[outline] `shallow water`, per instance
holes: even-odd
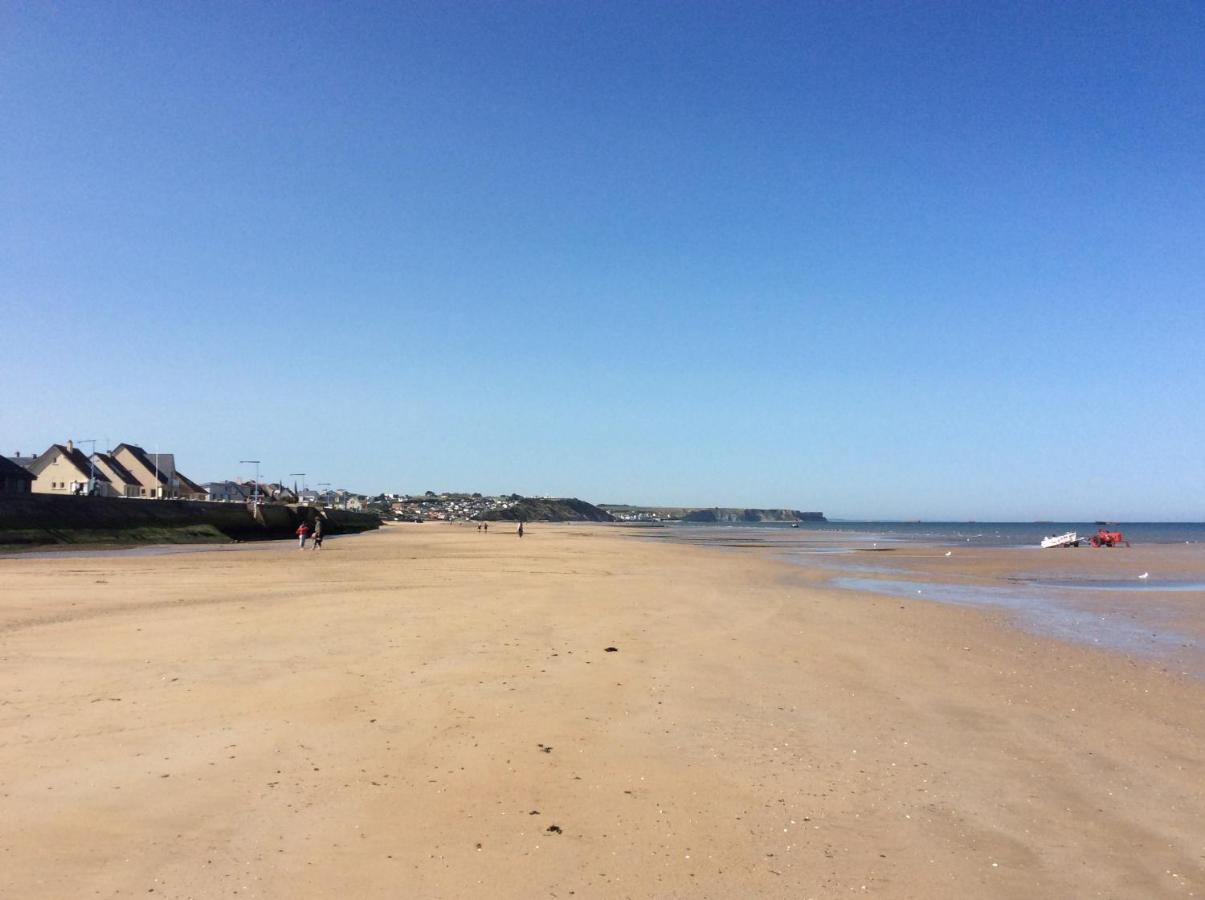
[[[1146,606],[1135,606],[1128,610],[1094,609],[1083,606],[1084,595],[1075,587],[1066,592],[1062,587],[1043,586],[1028,582],[1003,585],[970,585],[912,580],[838,576],[829,583],[840,589],[880,594],[902,598],[928,600],[974,607],[993,607],[1014,613],[1022,626],[1037,633],[1077,643],[1109,648],[1149,656],[1168,656],[1171,652],[1205,652],[1205,646],[1199,638],[1177,631],[1168,624],[1166,613]]]
[[[1009,579],[1021,584],[1058,589],[1140,592],[1200,592],[1205,599],[1205,582],[1164,579],[1121,579],[1107,580],[1085,579],[1019,579]]]
[[[1098,524],[1086,522],[926,522],[831,521],[801,523],[796,527],[783,523],[671,524],[665,530],[681,535],[695,532],[759,534],[772,540],[778,535],[792,536],[797,540],[833,539],[862,544],[874,541],[890,544],[918,543],[947,546],[1037,547],[1044,537],[1075,531],[1086,538],[1097,531]],[[1205,523],[1119,523],[1107,525],[1108,530],[1120,530],[1126,539],[1134,543],[1205,543]]]
[[[1197,677],[1205,677],[1205,634],[1191,624],[1197,593],[1205,608],[1205,584],[1196,573],[1175,577],[1139,578],[1140,568],[1130,578],[1052,577],[1025,574],[1027,557],[1052,553],[1018,541],[1034,532],[1034,526],[1017,524],[973,529],[964,526],[893,526],[889,523],[860,523],[860,527],[832,523],[797,529],[767,526],[684,526],[665,529],[664,539],[700,545],[761,548],[777,559],[833,573],[829,583],[838,588],[970,606],[995,608],[1013,615],[1019,627],[1044,636],[1156,658],[1194,659],[1187,665]],[[954,541],[993,547],[994,552],[1015,555],[1015,575],[986,584],[965,584],[931,580],[948,574],[958,578],[958,556],[924,554],[924,561],[907,551],[926,541],[950,547]],[[1130,529],[1172,544],[1197,536],[1200,525],[1174,525]],[[1084,550],[1084,554],[1116,552]]]

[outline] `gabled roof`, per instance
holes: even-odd
[[[209,482],[202,486],[203,491],[208,494],[217,493],[221,493],[236,494],[242,496],[246,496],[246,488],[238,482],[228,480],[219,482]]]
[[[205,489],[185,476],[180,472],[177,469],[174,474],[182,486],[192,491],[201,493],[205,493]]]
[[[98,463],[106,467],[106,473],[112,476],[109,480],[112,481],[114,477],[124,484],[136,487],[140,486],[140,482],[123,466],[114,458],[108,454],[98,452],[94,455]]]
[[[135,460],[153,477],[157,476],[159,483],[166,485],[169,477],[153,463],[149,456],[143,448],[126,443],[121,443],[111,453],[115,455],[124,448],[129,451]]]
[[[35,476],[27,469],[23,466],[5,457],[0,456],[0,477],[12,477],[23,478],[31,481],[35,480]]]
[[[77,448],[73,447],[69,450],[65,445],[53,444],[34,461],[32,471],[39,475],[57,456],[61,456],[74,466],[84,479],[88,478],[93,469],[88,458]],[[109,480],[102,471],[95,471],[96,481],[109,483]]]
[[[171,487],[171,478],[177,479],[180,486],[189,491],[204,494],[205,489],[181,473],[175,466],[174,453],[149,453],[139,446],[126,443],[121,443],[111,452],[114,456],[124,447],[138,463],[150,476],[157,477],[159,484]]]

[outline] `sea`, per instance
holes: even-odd
[[[979,546],[1010,547],[1038,546],[1043,538],[1075,531],[1086,538],[1101,528],[1122,533],[1124,538],[1134,543],[1205,543],[1205,523],[1163,522],[1104,523],[1090,522],[913,522],[891,521],[828,521],[799,523],[797,527],[786,523],[760,523],[704,524],[678,523],[668,526],[684,538],[709,532],[719,538],[745,529],[753,533],[789,530],[801,538],[809,532],[824,536],[830,541],[844,537],[852,544],[906,542],[950,546],[970,544]]]
[[[1043,537],[1075,531],[1086,538],[1100,528],[1119,532],[1134,545],[1205,544],[1205,523],[971,522],[829,522],[790,524],[773,523],[680,524],[648,529],[645,537],[720,548],[759,548],[784,561],[828,572],[827,586],[861,595],[872,593],[898,598],[995,609],[1009,613],[1022,629],[1042,635],[1154,659],[1186,675],[1205,680],[1205,635],[1198,612],[1205,604],[1205,585],[1197,568],[1184,572],[1150,572],[1122,578],[1079,574],[1053,578],[1027,573],[1026,553],[1017,554],[1018,569],[1011,577],[958,577],[956,568],[948,573],[958,580],[931,577],[938,569],[899,566],[893,555],[862,551],[904,549],[909,543],[935,546],[1031,549],[1039,554],[1064,552],[1037,550]],[[1050,558],[1072,560],[1092,558],[1071,555]]]

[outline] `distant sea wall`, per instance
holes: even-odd
[[[313,507],[264,504],[254,511],[250,505],[176,500],[150,500],[30,494],[0,497],[0,548],[77,543],[110,544],[185,543],[268,540],[291,537],[303,520],[312,524],[321,515],[325,534],[355,533],[380,527],[380,519],[377,515],[339,510],[321,510]]]

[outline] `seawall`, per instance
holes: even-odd
[[[30,494],[0,497],[0,548],[76,543],[101,544],[181,543],[267,540],[291,537],[302,520],[312,523],[321,516],[324,532],[330,534],[353,533],[380,527],[379,517],[373,514],[264,503],[255,511],[249,504],[167,500],[149,500]]]

